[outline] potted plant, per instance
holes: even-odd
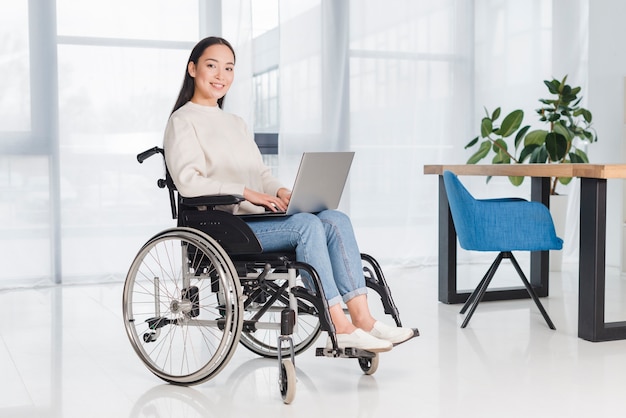
[[[597,135],[591,127],[592,121],[592,113],[579,105],[583,97],[578,97],[582,87],[572,87],[566,83],[567,75],[560,81],[556,79],[543,81],[552,97],[548,99],[539,99],[543,106],[536,110],[540,122],[547,124],[547,129],[530,130],[530,125],[521,126],[525,115],[522,110],[517,109],[505,116],[501,123],[497,122],[501,115],[501,108],[497,108],[491,114],[486,110],[486,116],[482,119],[480,135],[471,140],[464,148],[468,149],[478,145],[478,149],[468,160],[468,164],[475,164],[493,153],[492,164],[525,163],[588,163],[588,157],[581,144],[597,142]],[[551,182],[550,195],[556,195],[557,183],[568,184],[572,178],[554,178]],[[508,177],[513,185],[520,185],[523,181],[523,177]],[[511,148],[506,141],[514,138]]]
[[[531,130],[530,125],[523,125],[524,111],[517,109],[506,115],[500,124],[501,108],[497,108],[491,114],[486,110],[486,116],[482,119],[480,135],[470,141],[464,148],[468,149],[478,145],[478,150],[468,159],[468,164],[475,164],[493,153],[492,164],[531,163],[589,163],[588,157],[582,145],[597,142],[597,135],[591,127],[592,113],[579,105],[583,97],[578,97],[582,87],[572,87],[566,83],[567,75],[560,81],[556,79],[543,81],[552,97],[548,99],[539,99],[542,105],[536,112],[541,122],[548,128]],[[572,178],[552,178],[550,188],[550,206],[557,234],[563,236],[565,229],[565,215],[567,208],[567,196],[557,196],[556,187],[558,183],[566,185]],[[561,252],[551,252],[550,269],[557,272],[561,267]],[[522,184],[524,177],[509,177],[510,182],[515,185]],[[512,139],[514,144],[510,147],[507,141]]]

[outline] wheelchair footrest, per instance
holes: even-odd
[[[339,348],[335,350],[331,348],[319,347],[316,350],[316,356],[332,357],[347,358],[374,358],[376,355],[376,353],[369,351],[361,349],[351,347]]]

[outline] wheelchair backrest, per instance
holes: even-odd
[[[230,213],[214,209],[217,205],[232,204],[241,201],[244,197],[228,196],[211,196],[192,198],[187,198],[180,196],[167,167],[165,160],[164,149],[159,147],[154,147],[137,155],[138,162],[142,163],[146,159],[158,153],[162,155],[165,168],[165,178],[157,181],[158,188],[168,188],[172,218],[177,220],[178,227],[188,227],[200,230],[214,239],[230,254],[254,254],[262,252],[262,248],[258,240],[245,221]]]

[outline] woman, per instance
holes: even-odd
[[[292,193],[272,176],[243,120],[237,116],[222,111],[222,102],[234,79],[235,54],[231,45],[222,38],[211,37],[201,40],[192,50],[187,66],[182,88],[165,130],[164,145],[167,167],[180,194],[189,197],[212,194],[240,194],[246,200],[237,206],[220,208],[238,214],[285,210]],[[353,347],[376,352],[388,351],[395,345],[414,337],[413,329],[388,326],[374,319],[369,310],[359,250],[349,218],[339,211],[328,210],[317,214],[302,213],[286,217],[248,223],[266,251],[277,251],[295,248],[297,259],[313,266],[319,274],[329,307],[330,315],[336,330],[338,346]],[[342,300],[346,305],[351,317],[346,316],[341,305]]]

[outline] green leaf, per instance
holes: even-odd
[[[508,154],[502,152],[498,152],[500,153],[495,154],[492,160],[493,165],[494,164],[509,164],[510,162],[510,158]]]
[[[524,141],[524,145],[527,146],[533,144],[539,145],[543,145],[545,141],[546,135],[549,133],[545,130],[535,130],[530,132],[525,136]]]
[[[561,184],[566,185],[570,183],[572,179],[571,177],[559,177],[558,180]]]
[[[589,160],[587,155],[583,150],[577,149],[573,152],[569,152],[570,161],[573,163],[589,163]]]
[[[565,127],[563,123],[556,123],[553,128],[554,133],[561,135],[569,142],[571,142],[574,136],[570,130],[566,127]]]
[[[495,154],[492,160],[492,164],[506,164],[510,163],[510,157],[508,153],[507,154],[508,147],[507,143],[502,139],[497,139],[492,145],[492,149]]]
[[[533,150],[532,154],[531,154],[529,162],[532,163],[546,163],[548,159],[548,153],[545,147],[545,144],[542,144],[542,145]]]
[[[535,144],[532,144],[525,146],[522,150],[520,154],[519,161],[521,163],[531,156],[535,149],[536,149],[541,146],[536,144]]]
[[[556,133],[549,133],[546,137],[545,144],[546,150],[547,150],[551,160],[555,162],[561,161],[565,157],[567,150],[568,146],[568,142],[564,136],[560,134]]]
[[[476,137],[470,141],[464,148],[465,149],[467,149],[471,147],[477,143],[479,139],[479,137]]]
[[[571,86],[567,85],[566,84],[563,88],[561,92],[562,96],[566,97],[571,97],[572,95],[572,91]],[[574,96],[575,98],[575,95]]]
[[[518,109],[513,111],[506,116],[503,121],[499,129],[494,132],[504,137],[508,137],[518,130],[523,120],[523,111]]]
[[[552,81],[544,80],[544,84],[548,87],[548,89],[552,95],[553,94],[558,95],[559,93],[560,84],[557,80],[553,79]]]
[[[481,124],[481,136],[484,138],[488,138],[493,131],[493,127],[492,120],[488,118],[483,118]]]
[[[501,108],[499,107],[495,109],[491,117],[492,121],[494,121],[498,119],[501,113]]]
[[[487,156],[491,148],[491,144],[489,141],[485,141],[481,143],[479,150],[468,159],[467,164],[475,164],[479,161]]]
[[[509,154],[507,152],[508,146],[506,142],[502,139],[498,139],[493,143],[492,149],[495,154],[492,160],[492,164],[509,164],[511,159]]]
[[[591,142],[593,142],[597,141],[597,136],[595,136],[594,132],[586,130],[583,130],[583,136]]]
[[[495,140],[492,144],[493,151],[496,153],[502,152],[502,150],[508,151],[508,145],[502,138]]]
[[[524,177],[522,176],[509,176],[509,181],[515,186],[519,186],[523,183]]]
[[[528,130],[529,130],[530,126],[531,125],[526,125],[526,126],[519,130],[517,134],[516,135],[514,143],[516,150],[519,146],[519,145],[524,138],[525,135]]]
[[[576,99],[576,102],[571,105],[574,109],[575,108],[579,105],[582,100],[582,97],[580,97],[580,99],[579,97],[577,101]]]

